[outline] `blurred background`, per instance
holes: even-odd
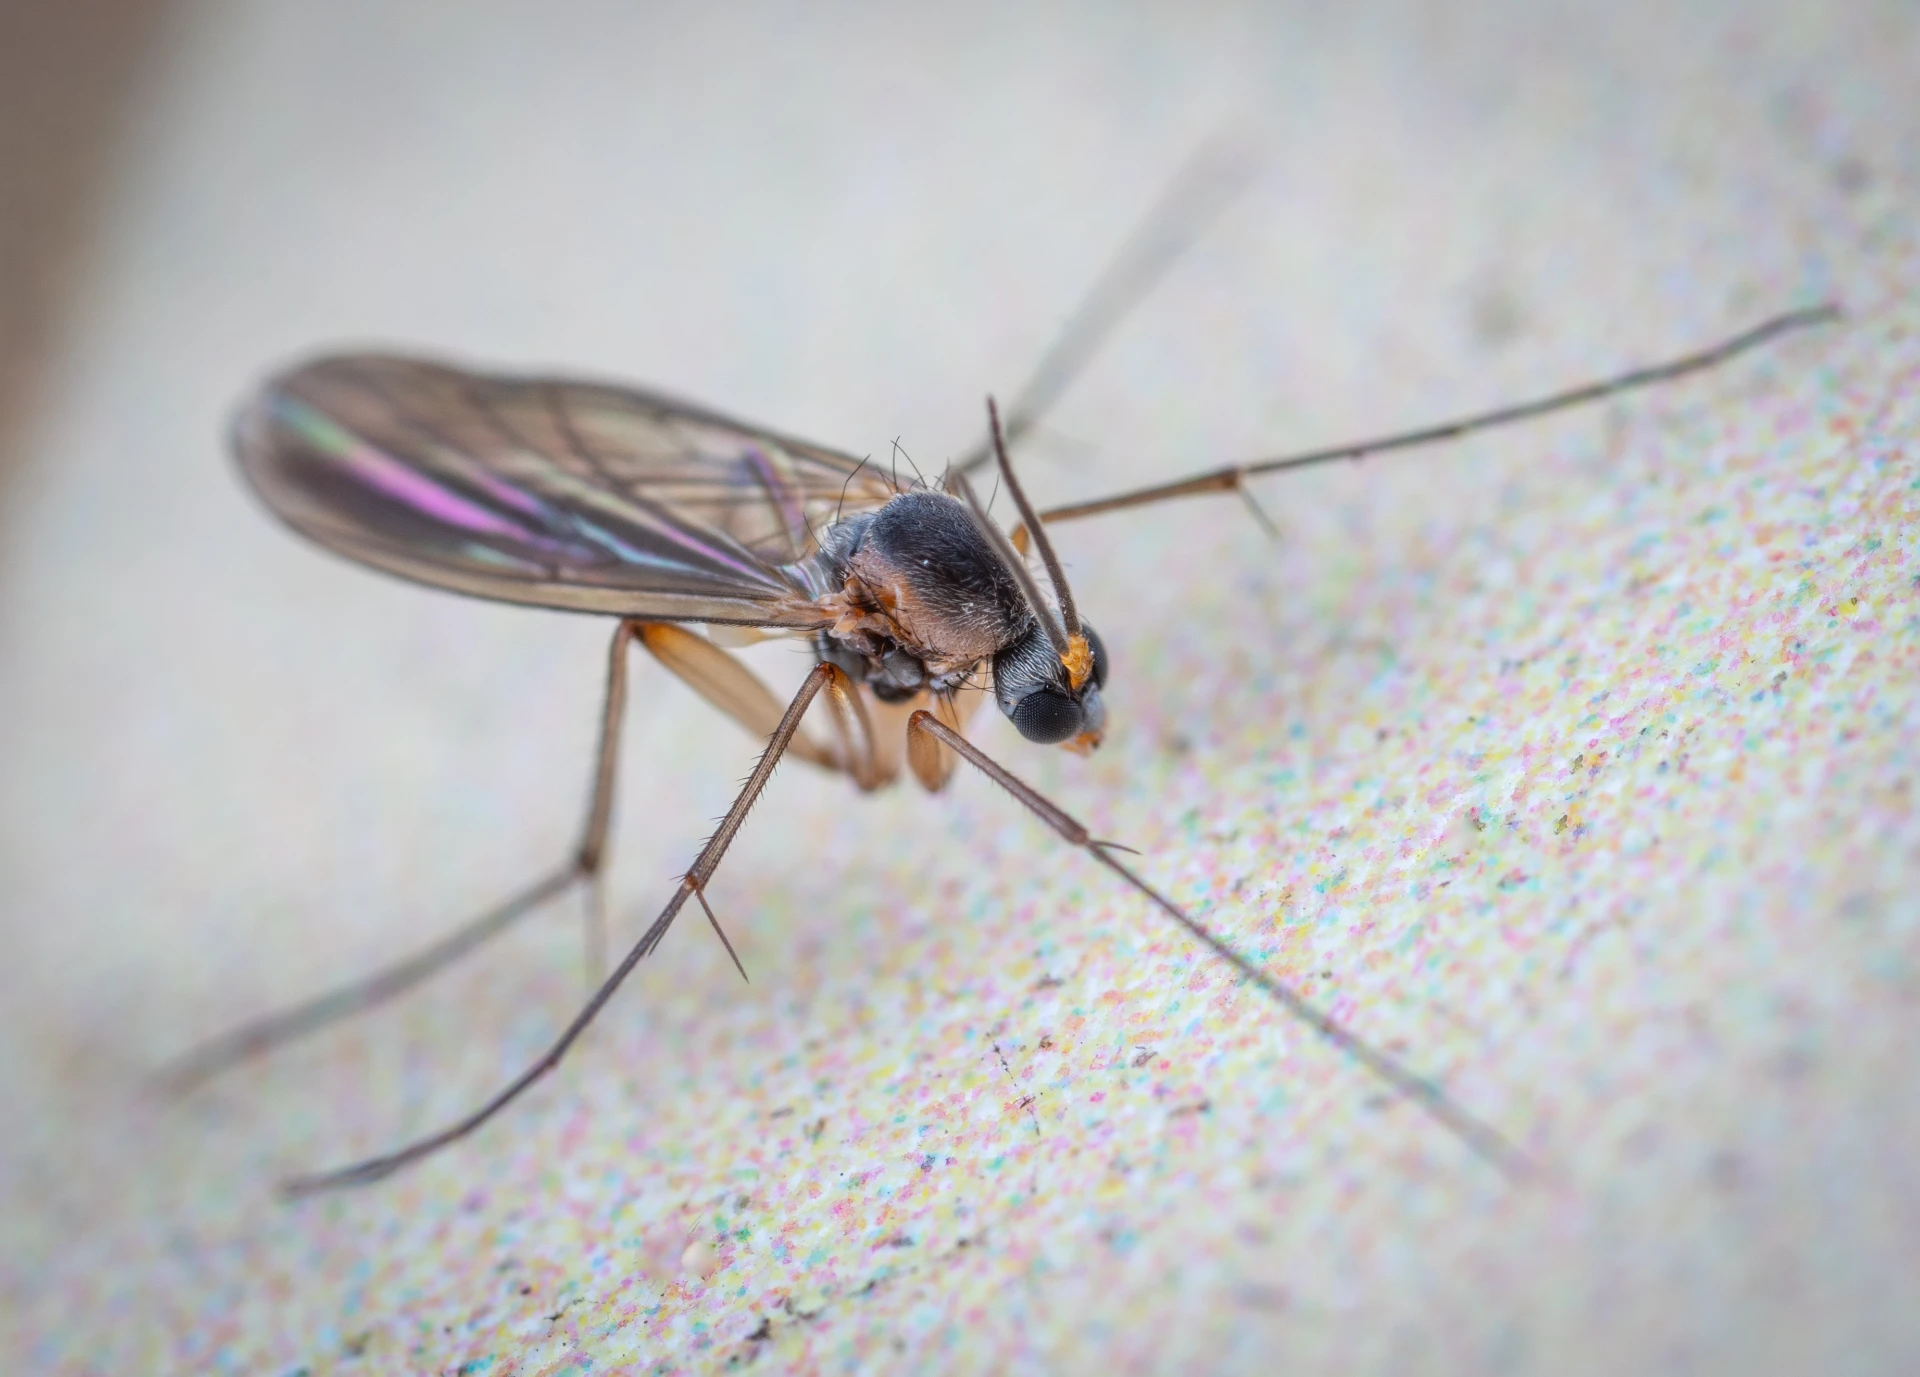
[[[1911,3],[745,4],[0,2],[0,1339],[7,1372],[780,1371],[1888,1371],[1920,1352],[1905,1283],[1916,1263],[1915,931],[1913,518],[1920,19]],[[1016,391],[1073,305],[1197,146],[1225,134],[1258,155],[1254,179],[1114,336],[1023,457],[1041,503],[1441,418],[1674,354],[1788,307],[1840,298],[1851,321],[1700,383],[1406,463],[1301,475],[1261,496],[1286,533],[1277,547],[1230,501],[1074,525],[1062,546],[1121,675],[1111,742],[1089,763],[1028,750],[997,720],[978,736],[1248,948],[1405,1053],[1563,1172],[1552,1187],[1516,1192],[1320,1046],[1232,989],[983,787],[856,803],[842,782],[787,769],[729,861],[720,902],[754,985],[701,932],[678,932],[556,1081],[490,1132],[380,1191],[285,1207],[272,1183],[438,1124],[536,1053],[578,996],[578,914],[563,904],[419,996],[171,1105],[153,1095],[154,1069],[197,1039],[411,951],[564,855],[585,785],[605,627],[426,593],[353,569],[276,528],[231,471],[225,418],[265,370],[313,348],[365,342],[640,381],[860,455],[902,449],[929,472],[974,440],[983,393]],[[752,758],[752,744],[648,666],[636,673],[612,880],[617,932],[644,924]],[[710,1279],[678,1264],[697,1237],[723,1260]],[[803,660],[776,646],[755,662],[791,680]]]
[[[30,411],[59,338],[60,324],[84,262],[89,226],[105,195],[104,185],[133,118],[135,94],[150,75],[169,20],[168,5],[115,0],[83,0],[71,5],[16,3],[0,7],[0,438],[0,475],[10,475],[19,457],[22,416]]]

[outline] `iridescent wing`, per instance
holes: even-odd
[[[801,566],[817,549],[817,534],[840,515],[881,505],[899,490],[887,474],[861,461],[641,390],[567,379],[490,376],[419,359],[370,354],[323,357],[272,378],[244,405],[234,424],[234,446],[243,472],[269,507],[290,526],[339,554],[413,580],[478,597],[580,611],[673,620],[801,628],[823,624]]]

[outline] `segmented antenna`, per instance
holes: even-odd
[[[1024,561],[1006,536],[987,514],[972,486],[964,474],[956,471],[949,475],[948,481],[961,497],[976,528],[993,549],[1014,578],[1057,654],[1064,662],[1071,653],[1072,647],[1068,634],[1041,593]]]
[[[1065,631],[1069,638],[1080,635],[1082,630],[1075,603],[1060,563],[1037,513],[1030,503],[1014,473],[1006,448],[997,407],[990,395],[987,400],[991,439],[995,455],[1005,483],[1020,513],[1023,522],[1040,555],[1056,594]]]

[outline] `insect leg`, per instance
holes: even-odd
[[[929,734],[912,730],[910,718],[907,740],[909,764],[917,780],[930,792],[940,792],[949,783],[957,762],[956,757]],[[942,723],[955,732],[964,732],[967,719],[985,696],[981,690],[968,687],[949,695],[935,697],[932,710]]]
[[[606,913],[604,872],[596,870],[585,877],[583,891],[585,903],[583,913],[583,970],[586,988],[593,988],[605,977],[608,934]]]
[[[597,887],[611,812],[619,738],[625,709],[627,657],[633,641],[648,629],[648,624],[622,620],[611,640],[602,722],[587,816],[575,855],[525,889],[422,950],[374,974],[290,1008],[250,1021],[191,1050],[163,1072],[163,1082],[179,1094],[235,1065],[384,1002],[417,985],[581,882]],[[594,962],[594,936],[604,939],[604,925],[594,926],[599,906],[597,894],[590,893],[588,962]]]
[[[284,1183],[284,1192],[296,1196],[378,1180],[474,1132],[554,1068],[614,995],[633,969],[656,949],[690,896],[701,896],[783,755],[797,738],[802,717],[815,696],[829,683],[836,667],[820,663],[809,674],[773,732],[756,765],[729,810],[685,874],[679,886],[657,918],[549,1048],[536,1062],[479,1108],[448,1127],[393,1151],[335,1171],[296,1178]]]
[[[1078,376],[1117,324],[1141,301],[1214,218],[1243,189],[1254,168],[1248,150],[1224,138],[1207,142],[1185,165],[1074,310],[1007,413],[1004,439],[1015,444],[1044,415]],[[953,466],[963,474],[980,469],[993,459],[992,439],[984,438]]]
[[[1147,505],[1176,498],[1223,492],[1244,492],[1249,478],[1437,443],[1518,422],[1710,369],[1791,331],[1839,319],[1839,306],[1827,304],[1784,313],[1737,335],[1681,357],[1538,398],[1419,429],[1363,441],[1220,468],[1145,488],[1054,508],[1040,514],[1041,522],[1052,523]],[[1024,534],[1017,534],[1015,542],[1024,548]]]
[[[782,707],[768,687],[731,653],[704,638],[672,624],[649,624],[643,632],[644,643],[659,661],[709,702],[761,739],[768,735],[781,719]],[[838,668],[828,688],[836,750],[802,731],[790,745],[791,754],[823,768],[844,770],[864,792],[888,784],[894,775],[879,758],[872,725],[861,693],[848,675]]]
[[[730,653],[706,639],[671,624],[649,624],[642,633],[644,643],[660,662],[707,700],[759,737],[771,734],[781,719],[780,705],[762,681]],[[825,768],[844,769],[863,791],[871,791],[890,781],[892,775],[877,758],[874,733],[861,694],[844,671],[833,665],[828,686],[833,728],[839,748],[837,755],[801,731],[793,737],[789,748],[793,754]],[[749,979],[743,965],[703,894],[699,896],[703,911],[743,979]]]
[[[930,713],[920,710],[909,720],[909,734],[930,736],[963,757],[1018,800],[1072,846],[1080,848],[1163,911],[1214,954],[1279,1003],[1288,1012],[1364,1066],[1402,1096],[1414,1102],[1496,1168],[1516,1178],[1527,1175],[1531,1167],[1524,1155],[1501,1135],[1454,1102],[1438,1086],[1350,1030],[1223,942],[1115,857],[1116,844],[1097,840],[1077,821]]]
[[[639,631],[643,643],[656,659],[713,706],[737,722],[756,738],[765,739],[782,720],[782,706],[771,690],[744,664],[732,654],[703,637],[672,623],[645,623]],[[842,767],[834,752],[803,731],[791,741],[791,754],[828,770]]]
[[[832,724],[844,768],[863,792],[871,792],[891,782],[897,774],[897,764],[881,759],[875,731],[864,694],[843,669],[829,661],[823,661],[834,671],[829,681],[829,703],[832,710]]]

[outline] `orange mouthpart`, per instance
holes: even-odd
[[[1061,658],[1062,665],[1067,670],[1071,687],[1076,692],[1083,688],[1092,671],[1093,658],[1088,639],[1083,634],[1074,634],[1068,638],[1068,650]]]

